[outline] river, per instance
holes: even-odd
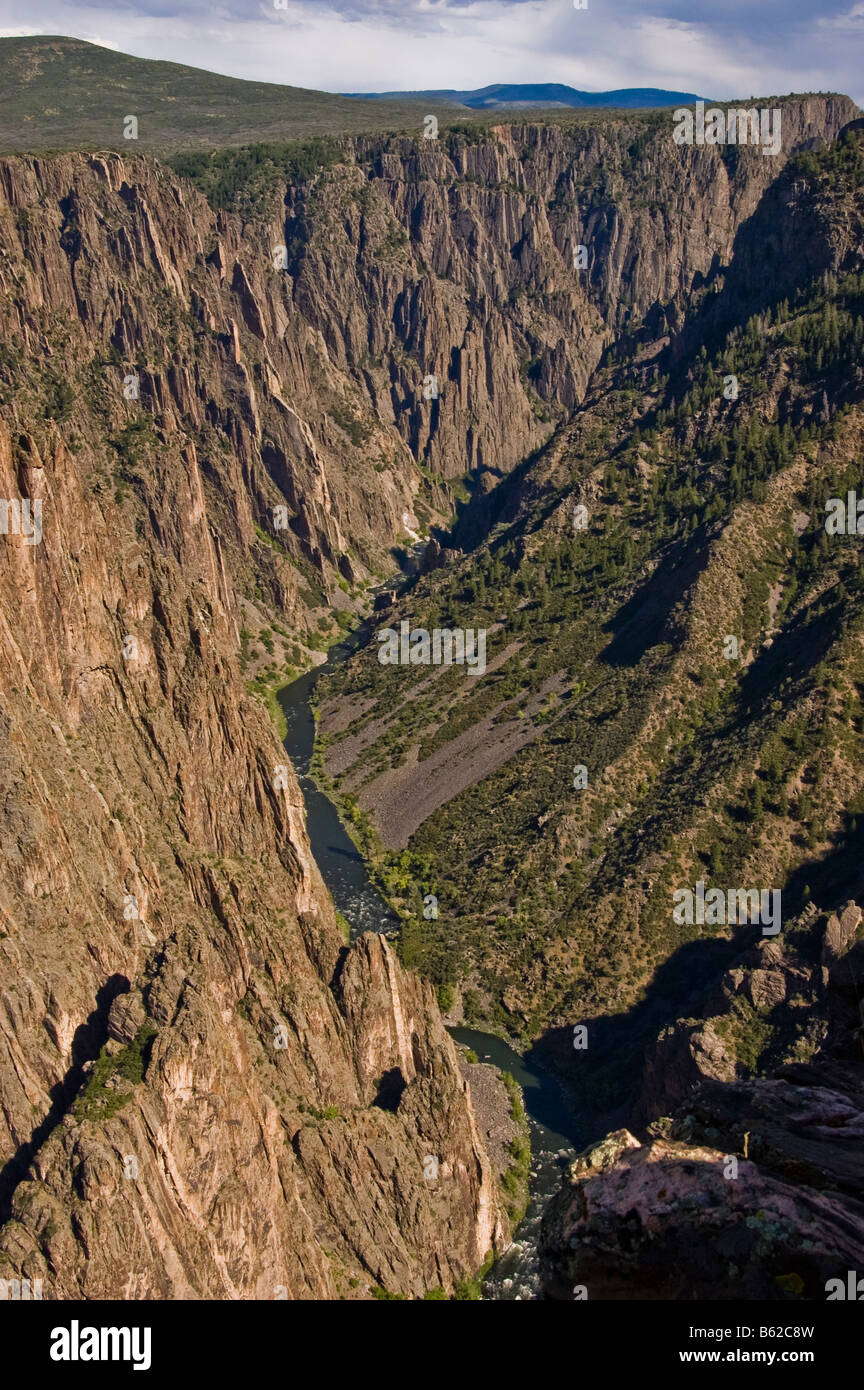
[[[539,1297],[540,1284],[537,1254],[537,1242],[543,1205],[559,1184],[561,1169],[583,1143],[572,1111],[557,1080],[496,1036],[460,1027],[449,1029],[456,1042],[473,1049],[479,1058],[511,1073],[522,1088],[531,1141],[531,1194],[528,1208],[510,1246],[489,1270],[483,1285],[483,1297],[492,1300],[531,1300]],[[287,735],[283,743],[297,774],[305,802],[310,846],[336,907],[350,925],[352,938],[366,931],[394,932],[399,924],[368,875],[364,861],[341,822],[333,802],[319,790],[309,773],[316,731],[310,701],[317,680],[347,658],[359,642],[355,636],[330,649],[326,662],[280,690],[278,699],[286,719]]]
[[[356,640],[348,639],[330,650],[326,661],[281,690],[278,699],[286,719],[288,733],[283,743],[298,777],[306,808],[308,833],[312,851],[335,906],[350,924],[352,939],[366,931],[396,931],[400,923],[369,878],[363,859],[341,822],[334,805],[316,785],[309,772],[314,747],[315,727],[309,698],[319,677],[345,660],[356,646]]]

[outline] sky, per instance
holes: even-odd
[[[593,91],[638,85],[699,92],[718,98],[760,96],[797,91],[842,91],[864,105],[864,0],[613,0],[587,0],[587,9],[576,9],[574,0],[136,0],[27,0],[0,0],[0,36],[40,33],[70,35],[138,56],[174,60],[230,75],[336,92],[479,87],[496,82],[560,82]]]

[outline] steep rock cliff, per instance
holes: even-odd
[[[300,793],[263,711],[245,690],[237,657],[249,630],[287,622],[286,641],[315,646],[317,629],[405,535],[451,506],[446,479],[511,470],[576,403],[613,332],[663,333],[729,250],[735,233],[781,165],[752,151],[675,150],[667,126],[634,119],[572,132],[536,126],[502,127],[473,142],[454,134],[435,149],[404,139],[346,143],[328,169],[289,183],[256,209],[216,212],[197,191],[151,160],[106,155],[14,158],[0,163],[0,493],[41,506],[39,543],[10,524],[0,539],[0,716],[4,728],[0,1110],[5,1158],[0,1272],[43,1279],[48,1296],[308,1297],[452,1289],[507,1232],[466,1088],[428,986],[406,975],[383,940],[343,946],[306,841]],[[789,104],[787,148],[828,139],[853,112],[832,99]],[[571,263],[580,238],[591,250],[585,286]],[[428,374],[439,378],[439,399],[421,390]]]
[[[429,986],[407,976],[381,938],[344,946],[306,838],[301,794],[265,712],[245,689],[237,653],[249,605],[288,622],[298,587],[289,560],[254,539],[260,420],[238,333],[212,333],[190,318],[194,295],[185,276],[192,261],[218,286],[218,263],[205,273],[202,237],[213,219],[196,194],[187,210],[174,180],[152,168],[133,187],[117,159],[14,160],[2,166],[3,400],[0,409],[0,485],[7,531],[0,537],[0,717],[3,733],[3,882],[0,891],[0,1141],[2,1147],[0,1273],[43,1280],[44,1297],[367,1297],[375,1285],[410,1296],[470,1276],[506,1228],[464,1080]],[[307,536],[295,559],[342,544],[319,457],[301,418],[270,389],[272,447],[289,451]],[[39,524],[28,532],[5,502],[23,499]],[[123,397],[124,376],[138,376],[140,400]],[[230,231],[216,257],[231,255]]]
[[[438,140],[379,137],[352,141],[348,158],[311,186],[286,191],[286,240],[296,246],[294,299],[298,308],[320,331],[336,363],[363,381],[379,420],[393,422],[415,456],[437,475],[452,479],[469,472],[505,474],[542,443],[583,397],[587,383],[608,343],[638,331],[655,340],[676,329],[730,258],[735,237],[793,153],[832,140],[858,110],[847,97],[785,100],[782,149],[775,158],[748,147],[676,146],[670,112],[611,117],[584,125],[500,125],[485,131],[442,133]],[[429,374],[435,375],[439,396],[428,400],[423,388]],[[574,252],[585,249],[585,269],[577,268]]]

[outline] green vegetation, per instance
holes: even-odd
[[[307,183],[322,171],[331,167],[339,157],[339,146],[329,138],[318,137],[313,139],[282,142],[259,142],[239,148],[186,152],[170,157],[167,161],[176,173],[193,181],[214,208],[239,209],[249,213],[262,205],[286,184]]]
[[[356,448],[362,446],[368,439],[372,432],[372,426],[370,422],[359,418],[348,404],[341,403],[331,406],[329,413],[331,417],[349,438]]]
[[[736,996],[732,1002],[729,1012],[714,1020],[714,1029],[723,1040],[730,1056],[734,1059],[745,1076],[759,1073],[763,1054],[773,1040],[774,1032],[766,1015],[754,1009],[745,999]]]
[[[285,740],[288,732],[286,719],[278,697],[279,692],[298,674],[290,667],[279,669],[273,663],[261,670],[255,678],[246,683],[247,690],[262,699],[281,741]]]
[[[300,1099],[297,1107],[300,1112],[306,1115],[312,1120],[320,1123],[341,1118],[341,1113],[338,1107],[332,1106],[320,1108],[309,1104]]]
[[[142,412],[116,432],[109,439],[109,443],[117,457],[117,467],[115,476],[125,484],[139,483],[143,480],[139,466],[158,442],[153,423],[152,418]]]
[[[365,131],[422,130],[422,118],[413,102],[364,101],[301,88],[231,78],[180,64],[137,58],[72,38],[42,35],[0,39],[4,76],[0,105],[0,148],[8,150],[85,149],[122,151],[125,156],[142,151],[181,151],[314,138],[343,137]],[[124,139],[124,116],[136,114],[139,124],[137,141]]]
[[[143,1080],[153,1040],[157,1031],[149,1021],[142,1025],[133,1041],[118,1052],[111,1053],[106,1046],[102,1050],[84,1087],[72,1105],[72,1113],[79,1122],[104,1122],[117,1113],[131,1098],[132,1088]],[[120,1083],[120,1089],[115,1089],[115,1083]]]
[[[471,1277],[454,1283],[453,1301],[479,1301],[482,1297],[482,1288],[483,1280],[494,1262],[496,1256],[494,1250],[490,1250],[479,1270]]]
[[[513,1228],[517,1225],[524,1215],[527,1207],[529,1195],[531,1156],[529,1129],[520,1087],[510,1072],[502,1071],[500,1077],[510,1096],[511,1116],[519,1131],[517,1137],[509,1143],[509,1151],[514,1163],[503,1174],[501,1181],[506,1209]]]
[[[470,681],[459,667],[436,673],[423,700],[415,699],[416,669],[379,666],[374,649],[360,653],[321,684],[319,700],[349,692],[364,704],[350,737],[375,729],[358,762],[344,770],[353,786],[342,807],[401,921],[401,956],[446,992],[461,983],[469,1022],[529,1039],[559,1020],[614,1014],[643,997],[655,967],[713,931],[671,921],[672,890],[704,876],[710,883],[781,885],[786,918],[852,866],[861,847],[856,799],[864,705],[862,622],[864,570],[856,537],[828,537],[823,525],[825,498],[861,494],[859,379],[864,329],[864,275],[823,273],[770,299],[743,321],[725,323],[706,297],[711,333],[683,364],[658,360],[638,370],[626,341],[599,378],[596,397],[553,458],[537,457],[527,490],[519,472],[501,485],[498,515],[509,514],[469,556],[418,581],[402,611],[416,627],[487,628],[491,671]],[[388,850],[357,806],[358,793],[387,769],[425,761],[468,732],[491,726],[492,736],[527,740],[423,821],[404,850]],[[841,224],[862,186],[862,137],[851,134],[790,172],[790,182],[809,181],[823,204],[833,196]],[[598,1100],[620,1093],[620,1076],[636,1072],[630,1055],[603,1057],[598,1048],[584,1065],[585,1083]],[[738,1038],[742,1067],[759,1066],[767,1033],[752,1019]],[[587,530],[570,525],[573,506],[583,497],[591,502]],[[726,633],[737,635],[740,657],[724,658]],[[427,891],[438,897],[438,918],[422,915]],[[724,398],[724,377],[738,377],[738,400]],[[587,789],[573,789],[575,766],[587,767]]]

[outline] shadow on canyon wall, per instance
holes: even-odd
[[[114,999],[130,990],[130,981],[120,973],[109,978],[97,993],[95,1007],[75,1032],[71,1048],[72,1063],[61,1081],[50,1089],[51,1106],[46,1115],[33,1130],[29,1140],[19,1146],[15,1153],[0,1170],[0,1225],[11,1215],[11,1201],[15,1188],[22,1181],[33,1158],[69,1110],[85,1082],[86,1075],[83,1069],[86,1063],[95,1060],[108,1037],[108,1015]]]
[[[530,1050],[526,1058],[555,1072],[562,1080],[582,1120],[587,1143],[601,1138],[612,1128],[631,1124],[641,1091],[645,1054],[662,1030],[681,1017],[702,1017],[706,1005],[717,995],[720,978],[743,953],[762,939],[760,926],[746,925],[733,929],[731,937],[703,938],[685,943],[658,967],[642,998],[624,1012],[572,1020],[588,1027],[588,1047],[582,1051],[573,1050],[573,1025],[550,1029]],[[848,811],[831,841],[831,851],[820,857],[812,856],[788,876],[782,887],[783,921],[791,922],[811,900],[823,911],[835,910],[851,897],[860,900],[864,879],[864,815]],[[770,1072],[772,1059],[769,1054],[760,1060],[763,1069]]]

